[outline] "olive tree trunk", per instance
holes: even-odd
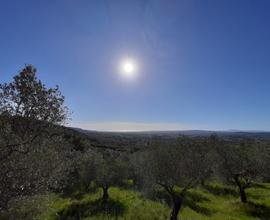
[[[237,177],[234,178],[234,179],[236,183],[237,187],[238,186],[240,197],[242,203],[247,203],[247,198],[245,190],[245,188],[241,183]]]
[[[245,190],[243,187],[239,187],[240,196],[241,200],[241,202],[246,203],[247,203],[247,198]]]
[[[178,220],[178,214],[182,206],[182,199],[181,197],[176,195],[172,195],[172,199],[173,203],[172,211],[170,216],[170,220]]]
[[[109,198],[108,188],[110,188],[108,186],[104,186],[102,187],[103,191],[103,195],[102,198],[103,203],[107,203]]]

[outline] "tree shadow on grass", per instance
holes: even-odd
[[[267,206],[263,204],[259,204],[254,202],[248,202],[247,204],[248,206],[246,211],[249,215],[260,218],[262,220],[269,220],[270,218],[270,207]]]
[[[209,216],[213,214],[213,210],[207,209],[209,208],[204,207],[199,203],[204,202],[210,201],[207,197],[202,194],[198,192],[192,191],[188,191],[184,200],[183,205],[184,207],[188,207],[196,212],[204,215]],[[155,200],[157,200],[160,202],[165,202],[168,206],[172,207],[172,203],[171,198],[166,192],[162,190],[159,190],[155,192],[154,197],[155,195]]]
[[[209,208],[204,207],[200,204],[198,203],[205,202],[209,202],[210,200],[205,196],[197,192],[187,192],[187,195],[184,201],[184,205],[190,208],[198,213],[208,216],[211,216],[213,214],[213,210],[207,209]]]
[[[253,183],[252,186],[256,188],[266,189],[270,189],[270,187],[261,183]]]
[[[239,194],[234,188],[227,186],[216,185],[208,184],[207,184],[202,187],[207,190],[209,192],[215,195],[219,195],[217,196],[224,195],[231,195],[238,198]]]
[[[80,200],[87,194],[91,193],[93,194],[98,192],[98,187],[88,187],[88,188],[84,190],[80,190],[73,192],[68,195],[66,195],[67,198],[71,198],[75,200]]]
[[[116,218],[123,215],[126,210],[126,206],[120,202],[115,200],[109,199],[107,203],[105,205],[104,202],[100,199],[94,201],[88,202],[75,201],[66,208],[58,212],[58,220],[79,220],[86,217],[93,216],[101,214]]]

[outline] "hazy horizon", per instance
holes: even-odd
[[[251,130],[243,129],[227,128],[229,129],[221,128],[209,128],[201,126],[196,127],[194,126],[192,127],[187,125],[176,123],[150,123],[128,122],[103,122],[85,123],[81,122],[77,123],[73,122],[67,125],[67,126],[75,128],[79,128],[84,130],[106,132],[140,132],[163,131],[197,131],[195,130],[204,131],[210,131],[239,132],[270,132],[270,130]]]

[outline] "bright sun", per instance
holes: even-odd
[[[135,61],[131,59],[124,59],[126,60],[122,60],[122,62],[120,64],[120,69],[121,73],[124,77],[131,78],[135,77],[137,68]]]

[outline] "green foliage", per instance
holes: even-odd
[[[101,154],[103,155],[98,155],[95,157],[96,173],[95,182],[96,180],[97,185],[102,187],[109,186],[119,185],[123,183],[123,181],[127,176],[127,172],[126,165],[123,160],[120,156],[114,156],[111,154]]]
[[[212,139],[193,139],[184,137],[180,137],[176,142],[155,142],[146,152],[140,168],[146,186],[150,186],[152,189],[157,186],[162,187],[170,197],[171,201],[173,201],[172,205],[171,220],[176,220],[179,212],[181,210],[183,202],[186,196],[187,191],[199,184],[200,181],[208,177],[213,168],[213,153],[214,149],[212,146]]]
[[[8,83],[0,84],[0,115],[14,116],[44,121],[59,124],[63,123],[66,119],[67,115],[67,107],[64,106],[64,98],[59,90],[58,85],[54,88],[47,88],[41,81],[37,79],[36,74],[36,69],[31,65],[26,65],[25,67],[18,75],[14,76],[14,82]]]

